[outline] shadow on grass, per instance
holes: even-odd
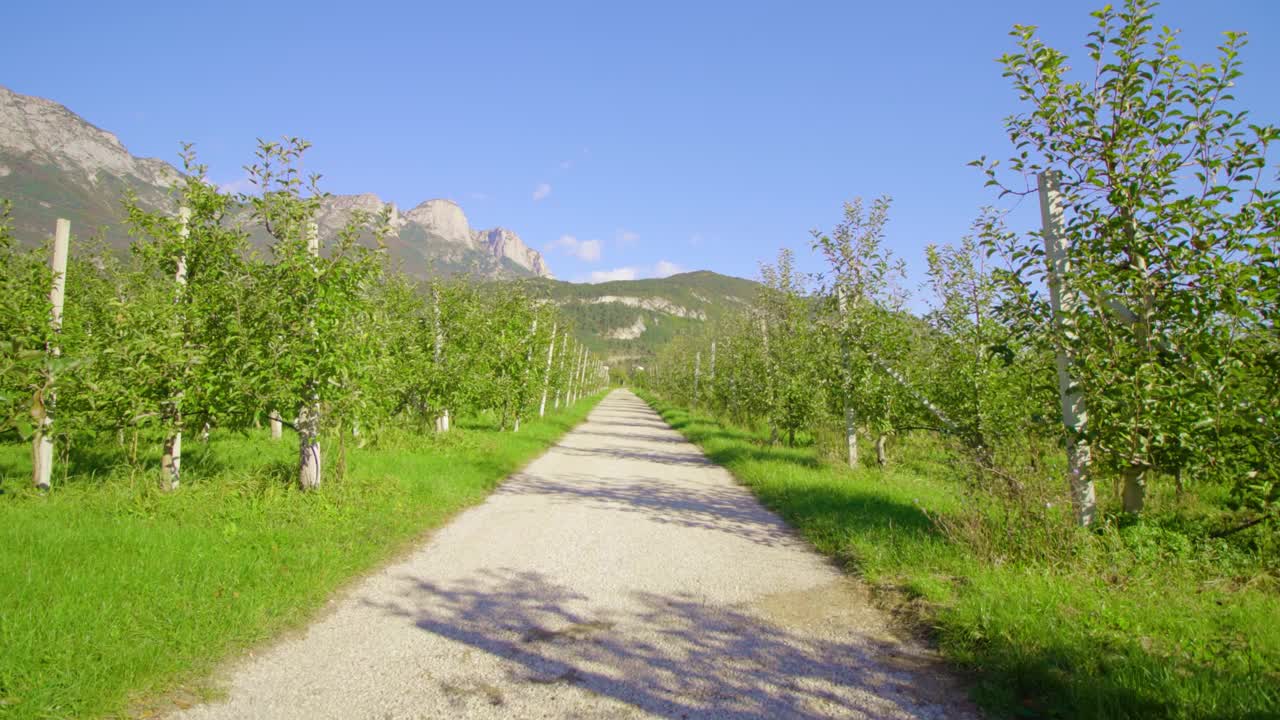
[[[1092,588],[1089,578],[1046,568],[1008,568],[1008,573],[983,563],[946,535],[912,499],[913,486],[924,492],[949,486],[958,473],[939,441],[919,442],[897,472],[855,471],[829,466],[817,469],[803,450],[768,445],[763,435],[730,428],[660,403],[655,406],[666,419],[751,488],[765,505],[778,512],[825,553],[838,557],[867,552],[886,581],[958,582],[953,603],[934,609],[922,608],[951,658],[977,674],[973,696],[998,717],[1071,718],[1213,718],[1217,720],[1257,720],[1280,717],[1280,675],[1259,644],[1253,645],[1223,616],[1217,633],[1225,645],[1240,648],[1246,659],[1224,660],[1225,648],[1209,647],[1199,640],[1189,642],[1193,656],[1152,650],[1149,645],[1189,646],[1175,631],[1161,630],[1160,592],[1196,592],[1173,584],[1128,592],[1120,588]],[[1105,618],[1082,608],[1093,593],[1098,606],[1115,608]],[[917,482],[916,474],[931,479],[923,485],[897,485],[894,475]],[[1206,614],[1221,614],[1212,599],[1199,602]],[[926,497],[926,505],[936,512],[939,497]]]

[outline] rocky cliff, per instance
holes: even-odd
[[[492,259],[496,266],[505,267],[505,260],[535,277],[553,278],[552,274],[541,254],[527,246],[517,234],[507,229],[473,230],[461,207],[451,200],[435,199],[426,201],[402,214],[394,203],[387,203],[371,194],[345,196],[333,196],[327,199],[318,218],[321,236],[335,235],[345,224],[355,209],[378,215],[389,207],[391,232],[388,244],[394,249],[398,241],[411,242],[414,237],[432,238],[447,245],[441,254],[457,257],[470,252],[480,253]]]
[[[47,99],[19,94],[0,86],[0,199],[12,200],[15,235],[24,242],[41,243],[51,230],[57,217],[68,217],[78,238],[100,233],[108,243],[121,248],[129,243],[120,200],[125,192],[134,192],[145,207],[172,209],[171,189],[182,175],[175,167],[159,159],[133,157],[115,135],[96,127],[62,105]],[[544,258],[507,229],[473,230],[460,206],[450,200],[430,199],[406,212],[370,193],[327,197],[316,219],[322,239],[336,235],[356,209],[376,214],[390,208],[392,232],[386,245],[407,273],[420,277],[465,273],[490,278],[525,276],[552,278]],[[249,228],[257,243],[269,242],[263,228]],[[247,221],[247,210],[238,216]]]

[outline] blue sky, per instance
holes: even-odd
[[[337,193],[372,192],[405,208],[437,196],[457,200],[476,228],[507,226],[544,253],[558,277],[573,280],[703,269],[749,277],[783,245],[797,250],[803,269],[820,269],[808,250],[809,229],[835,224],[845,199],[886,194],[895,197],[888,239],[919,283],[925,244],[959,239],[982,206],[997,200],[966,161],[1009,153],[1000,120],[1020,109],[994,58],[1014,47],[1007,33],[1014,23],[1039,25],[1048,42],[1077,58],[1099,0],[988,2],[300,3],[22,3],[6,9],[0,56],[0,85],[56,100],[118,136],[134,154],[175,159],[180,140],[193,141],[217,182],[239,182],[257,139],[299,134],[315,143],[306,166],[325,175],[324,188]],[[1182,29],[1187,56],[1205,60],[1228,28],[1251,33],[1238,98],[1261,121],[1280,122],[1280,1],[1182,0],[1161,5],[1157,21]],[[1014,224],[1033,222],[1034,206],[1014,214]]]

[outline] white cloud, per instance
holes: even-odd
[[[541,201],[550,195],[552,191],[551,184],[543,182],[536,186],[532,194],[532,199],[535,201]]]
[[[573,236],[565,234],[547,246],[547,250],[563,250],[583,261],[595,262],[601,259],[602,244],[598,239],[580,240]]]
[[[656,263],[653,274],[657,277],[666,277],[683,272],[683,268],[677,264],[666,260],[661,260]]]
[[[637,272],[635,268],[629,267],[623,267],[610,270],[590,272],[590,283],[597,283],[620,280],[634,280],[637,276]]]
[[[221,192],[229,194],[239,194],[243,193],[248,194],[252,193],[258,188],[247,175],[243,177],[225,183],[221,183],[217,186]]]
[[[638,233],[623,228],[619,228],[615,234],[615,242],[620,247],[624,247],[637,243],[640,237]]]

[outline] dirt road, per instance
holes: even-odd
[[[226,699],[186,710],[180,718],[719,718],[771,720],[778,718],[962,718],[973,711],[926,651],[889,634],[885,617],[870,606],[864,591],[797,539],[785,525],[628,391],[616,391],[603,401],[584,424],[477,507],[461,514],[410,556],[359,583],[308,630],[240,661],[228,670]]]

